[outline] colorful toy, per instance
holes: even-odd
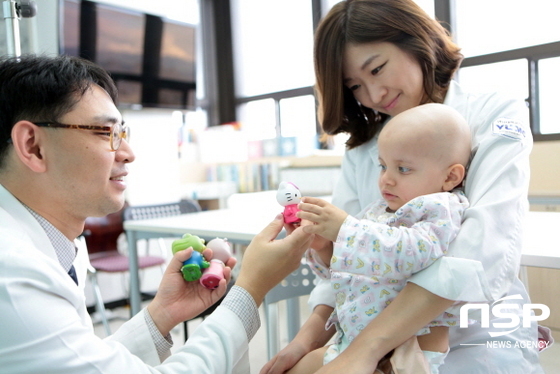
[[[203,258],[202,253],[205,249],[204,240],[196,236],[190,234],[186,234],[180,239],[173,241],[172,246],[172,250],[173,254],[179,251],[192,247],[194,251],[189,259],[184,262],[181,270],[183,277],[186,281],[195,281],[200,279],[202,275],[202,269],[207,269],[211,264]]]
[[[296,207],[301,201],[301,193],[297,186],[290,182],[280,182],[276,197],[279,204],[284,206],[284,223],[296,224],[301,222],[301,219],[296,216],[296,213],[300,210]]]
[[[209,289],[215,289],[218,285],[220,280],[224,278],[223,271],[225,264],[231,256],[231,251],[226,239],[217,238],[210,241],[206,247],[205,241],[197,236],[189,234],[185,234],[181,239],[175,240],[172,244],[172,251],[174,254],[179,251],[192,247],[194,250],[190,258],[184,262],[181,270],[183,277],[186,281],[195,281],[199,280],[202,285]],[[204,259],[202,253],[207,247],[213,250],[213,259],[209,262]]]
[[[207,247],[213,250],[213,256],[209,268],[205,270],[200,280],[200,283],[207,288],[212,289],[217,288],[221,279],[224,279],[223,271],[225,264],[231,256],[230,247],[226,239],[215,238],[207,243]]]

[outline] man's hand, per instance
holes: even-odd
[[[301,219],[313,222],[313,225],[307,225],[303,228],[305,232],[311,234],[316,234],[333,242],[336,241],[338,233],[348,214],[335,206],[319,198],[307,197],[303,197],[301,203],[297,205],[300,210],[296,215]]]
[[[301,227],[297,228],[288,236],[279,240],[274,240],[283,228],[283,217],[280,213],[276,218],[255,237],[244,253],[243,262],[236,285],[241,286],[252,295],[257,305],[261,304],[267,292],[300,266],[303,254],[315,236],[304,232]]]
[[[225,294],[231,275],[231,268],[235,266],[236,262],[235,258],[231,257],[228,261],[224,270],[224,275],[225,279],[221,280],[219,285],[215,290],[210,290],[204,287],[197,281],[188,282],[184,280],[180,269],[185,261],[191,256],[192,248],[175,253],[164,274],[154,300],[147,307],[151,317],[163,336],[167,335],[171,329],[179,323],[193,318],[215,303]],[[208,249],[202,253],[209,260],[212,256],[212,251]]]

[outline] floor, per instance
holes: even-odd
[[[267,354],[266,333],[264,313],[260,307],[262,326],[254,338],[250,343],[249,350],[251,365],[251,374],[258,374],[263,365],[267,362]],[[554,332],[555,338],[558,343],[554,345],[540,354],[541,362],[546,374],[560,374],[560,331]],[[116,317],[120,317],[111,320],[110,324],[112,331],[116,330],[128,316],[129,312],[128,308],[116,308],[111,313]],[[172,334],[175,344],[174,350],[178,348],[184,340],[183,326],[181,325],[172,330]],[[306,319],[308,315],[305,295],[300,301],[300,309],[302,321]],[[200,323],[201,319],[188,322],[188,327],[189,333],[192,333]],[[106,336],[104,329],[100,322],[95,325],[95,333],[102,337]],[[279,309],[279,321],[285,321],[285,316],[282,304]],[[281,346],[287,345],[287,338],[281,332],[280,341]]]

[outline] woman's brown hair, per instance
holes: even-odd
[[[423,74],[424,102],[442,102],[450,82],[463,57],[458,46],[453,43],[449,34],[439,23],[431,18],[416,4],[411,0],[348,0],[336,4],[318,26],[315,36],[314,57],[316,80],[316,92],[319,104],[318,116],[324,132],[329,135],[345,132],[351,135],[346,145],[351,149],[368,141],[374,137],[388,116],[363,106],[356,101],[351,91],[342,84],[342,65],[345,46],[349,43],[358,44],[377,42],[389,42],[409,54],[419,63]]]

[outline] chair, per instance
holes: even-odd
[[[282,300],[286,300],[287,306],[288,342],[292,340],[300,329],[299,297],[310,293],[315,286],[315,276],[308,265],[302,261],[301,266],[282,281],[282,282],[267,293],[263,303],[267,328],[267,349],[269,361],[279,350],[278,317],[278,307],[277,303]]]
[[[107,313],[102,298],[97,276],[98,272],[115,273],[124,273],[129,271],[129,261],[127,256],[119,252],[117,248],[118,237],[124,232],[123,223],[123,215],[127,205],[123,210],[103,217],[91,217],[86,220],[83,235],[87,244],[90,263],[90,267],[88,270],[88,276],[92,286],[93,292],[96,302],[96,310],[99,314],[106,331],[107,335],[111,334],[108,322]],[[165,257],[148,255],[139,257],[139,269],[144,269],[157,266],[162,267],[166,261]]]
[[[97,280],[96,271],[90,264],[87,270],[88,274],[88,278],[92,285],[95,300],[96,310],[100,316],[106,332],[107,336],[111,334],[105,307],[103,303],[102,297],[100,291]],[[84,251],[88,252],[86,240],[84,236],[80,235],[77,239],[77,244],[80,251]]]
[[[124,220],[137,220],[168,217],[201,211],[200,205],[195,200],[182,200],[177,203],[162,204],[156,205],[130,206],[124,209]],[[214,310],[221,301],[192,319],[200,318],[204,318]],[[187,320],[183,324],[185,340],[188,338],[188,331]],[[139,269],[142,269],[142,257],[139,257]],[[162,238],[160,238],[160,248],[161,246]],[[231,285],[228,285],[228,289],[232,286]]]

